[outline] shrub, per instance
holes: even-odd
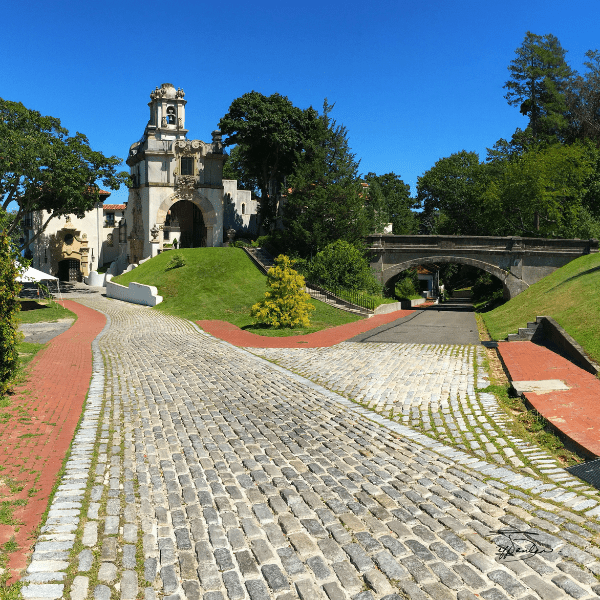
[[[10,239],[4,231],[0,233],[0,393],[6,392],[9,387],[18,367],[18,353],[17,346],[21,338],[21,334],[18,330],[18,313],[21,307],[17,297],[22,285],[15,280],[19,273],[17,267],[17,253],[12,246]]]
[[[381,287],[376,279],[362,250],[344,240],[337,240],[316,255],[308,267],[308,276],[309,280],[326,287],[338,286],[350,290],[356,290],[365,291],[372,294],[381,294]]]
[[[186,262],[184,258],[181,254],[174,254],[166,266],[165,271],[174,269],[185,266]]]
[[[315,309],[309,301],[310,297],[303,290],[305,286],[304,278],[292,269],[293,261],[285,255],[279,255],[275,260],[275,266],[269,269],[267,283],[269,290],[265,294],[265,299],[251,307],[251,316],[261,323],[269,325],[275,328],[290,327],[310,327],[309,312]]]
[[[395,286],[395,296],[399,299],[410,299],[421,296],[419,292],[419,282],[416,268],[413,268],[406,271],[403,275],[397,282]]]

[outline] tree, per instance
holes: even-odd
[[[49,215],[36,235],[41,235],[52,218],[70,214],[81,216],[98,201],[98,180],[105,186],[116,189],[129,180],[129,175],[125,172],[116,173],[116,167],[123,161],[116,157],[106,157],[101,153],[90,148],[88,139],[80,132],[70,137],[68,131],[61,126],[59,119],[42,115],[36,111],[27,109],[20,103],[0,99],[0,137],[2,144],[0,151],[0,198],[5,211],[16,204],[17,210],[14,220],[7,228],[7,233],[11,236],[27,212],[47,210]]]
[[[365,177],[365,182],[369,184],[368,197],[373,208],[382,224],[393,223],[392,233],[397,234],[408,234],[415,233],[418,228],[417,218],[412,209],[417,207],[417,201],[410,196],[410,186],[404,183],[401,178],[392,172],[380,176],[370,171]]]
[[[288,192],[283,209],[283,220],[290,249],[302,256],[312,256],[338,238],[355,244],[372,230],[373,215],[368,212],[368,202],[358,177],[358,163],[349,146],[346,128],[329,117],[333,107],[325,100],[322,113],[313,123],[304,141],[303,149],[296,154],[296,160],[293,173],[287,178]]]
[[[330,244],[316,255],[309,265],[308,269],[310,280],[325,287],[341,287],[348,290],[355,290],[376,293],[381,292],[381,287],[375,278],[363,251],[355,246],[343,240],[337,240]]]
[[[570,136],[571,140],[592,140],[600,143],[600,52],[596,50],[589,50],[586,54],[587,59],[584,63],[587,69],[585,75],[577,75],[572,78],[566,95],[569,113],[568,114],[571,129]]]
[[[516,51],[516,57],[510,64],[508,68],[512,75],[503,87],[508,90],[505,96],[509,104],[519,106],[521,114],[529,117],[529,127],[536,142],[553,142],[563,139],[567,125],[566,112],[567,114],[566,92],[570,79],[573,74],[565,59],[566,51],[562,48],[558,39],[550,33],[542,36],[527,32],[523,43]]]
[[[532,150],[506,164],[501,174],[490,182],[482,198],[483,203],[495,213],[495,218],[489,220],[490,228],[490,235],[516,235],[540,237],[573,237],[578,230],[583,198],[586,191],[586,185],[593,171],[593,167],[586,149],[578,145],[565,146],[556,145],[544,148]]]
[[[293,170],[297,155],[303,149],[308,130],[317,118],[317,113],[311,108],[303,110],[294,106],[288,98],[277,93],[267,97],[258,92],[252,91],[233,101],[228,112],[219,122],[220,131],[228,136],[224,144],[226,147],[236,145],[234,167],[241,181],[246,184],[255,185],[260,198],[259,209],[259,222],[264,227],[274,226],[278,215],[281,186],[287,177]]]
[[[423,226],[427,233],[458,235],[487,235],[489,218],[486,207],[482,201],[483,193],[488,183],[488,174],[487,165],[480,163],[478,153],[462,151],[438,160],[431,169],[417,179],[417,196],[423,207]]]
[[[290,258],[282,254],[275,258],[275,265],[269,269],[267,283],[269,290],[265,294],[264,300],[252,306],[251,314],[257,321],[271,326],[275,328],[288,327],[309,327],[309,312],[316,309],[310,302],[310,296],[304,290],[305,284],[304,277],[292,268],[293,262]]]
[[[17,347],[20,337],[17,318],[20,307],[18,296],[21,286],[15,279],[18,275],[17,262],[18,255],[5,228],[6,221],[4,217],[0,221],[0,395],[7,391],[15,374],[18,364],[18,352]]]

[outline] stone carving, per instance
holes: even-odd
[[[176,180],[176,193],[179,198],[189,200],[192,198],[195,187],[196,189],[197,181],[196,177],[189,175],[183,176],[178,176]]]
[[[162,117],[161,122],[161,126],[163,127],[167,127],[167,119],[166,117]]]
[[[176,94],[176,98],[184,98],[185,94],[182,88],[178,88]]]
[[[142,258],[143,254],[144,235],[141,198],[139,190],[134,190],[134,194],[132,210],[133,223],[131,232],[128,237],[130,250],[129,255],[130,259],[130,263],[136,263]]]
[[[178,127],[179,129],[183,129],[183,120],[180,118],[178,118]]]

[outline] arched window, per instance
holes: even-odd
[[[173,106],[169,106],[168,108],[167,106],[167,124],[172,125],[176,124],[175,108]]]

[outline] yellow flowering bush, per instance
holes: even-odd
[[[303,291],[305,284],[304,277],[292,268],[294,261],[282,254],[275,259],[275,266],[269,269],[267,283],[269,290],[265,295],[265,299],[251,307],[251,316],[261,323],[267,324],[275,328],[290,327],[310,327],[309,314],[315,308],[309,303],[310,296]]]

